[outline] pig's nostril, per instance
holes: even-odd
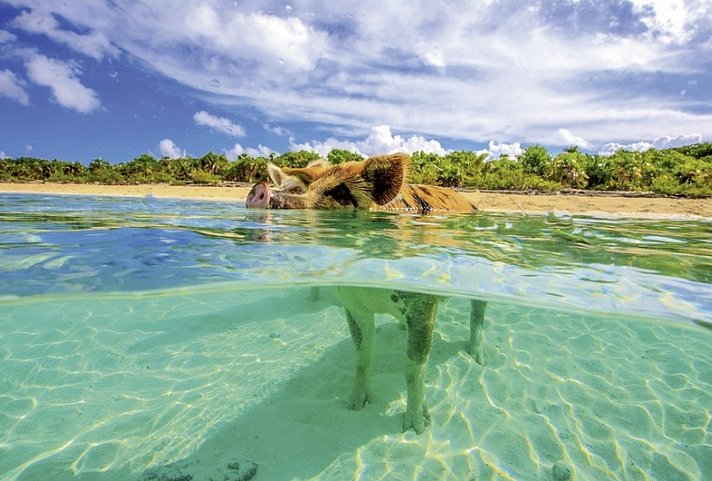
[[[262,200],[264,199],[264,193],[261,193],[259,199]]]

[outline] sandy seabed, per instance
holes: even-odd
[[[3,480],[32,481],[161,481],[224,479],[231,481],[351,480],[416,481],[495,481],[708,480],[712,474],[712,430],[710,423],[712,357],[708,333],[670,324],[606,318],[496,303],[488,307],[484,335],[485,366],[481,366],[461,350],[468,334],[469,301],[451,298],[441,306],[426,376],[426,394],[433,423],[422,435],[400,431],[405,404],[405,334],[388,317],[377,316],[371,402],[357,413],[345,407],[353,369],[353,349],[341,309],[334,304],[334,293],[324,289],[319,301],[309,302],[306,289],[229,292],[219,288],[206,292],[76,296],[19,301],[0,306],[4,334],[0,338],[0,402]]]
[[[619,215],[629,217],[673,217],[712,218],[712,199],[695,199],[652,197],[635,197],[608,195],[573,195],[565,194],[535,195],[523,193],[499,193],[475,191],[463,191],[463,195],[478,206],[479,210],[486,212],[556,213]],[[157,197],[198,199],[228,201],[244,201],[249,190],[247,186],[228,187],[224,186],[177,186],[162,184],[129,185],[60,184],[58,183],[0,183],[0,192],[55,194],[103,195],[114,196],[134,196],[138,197],[150,195]]]

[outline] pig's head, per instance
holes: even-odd
[[[394,199],[400,191],[406,178],[409,161],[409,155],[402,153],[372,157],[365,160],[334,165],[321,161],[300,169],[280,168],[269,163],[268,171],[274,185],[274,189],[266,182],[261,182],[254,185],[246,198],[246,207],[252,208],[303,209],[307,208],[324,209],[368,209],[374,205],[383,205]]]

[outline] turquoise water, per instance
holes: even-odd
[[[712,480],[712,221],[478,214],[424,217],[365,212],[247,211],[242,204],[173,200],[0,194],[0,480],[72,480],[151,479],[151,470],[177,462],[198,479],[347,479],[496,480],[565,479],[567,469],[574,480]],[[355,285],[443,294],[425,385],[434,424],[423,435],[399,432],[405,404],[404,334],[388,316],[379,316],[372,403],[357,413],[344,408],[352,376],[353,350],[344,317],[330,285]],[[469,296],[489,300],[484,334],[486,365],[480,366],[461,350],[468,334]]]

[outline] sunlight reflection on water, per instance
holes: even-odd
[[[256,479],[378,479],[398,473],[398,479],[548,479],[556,462],[572,467],[576,479],[705,479],[712,476],[712,358],[708,348],[712,333],[694,324],[712,324],[712,247],[710,223],[545,216],[476,215],[422,218],[380,213],[308,212],[249,212],[240,205],[204,202],[10,195],[0,202],[0,467],[0,479],[133,479],[146,468],[188,458],[219,466],[241,459],[259,463]],[[330,288],[312,303],[308,286],[348,284],[439,293],[451,298],[441,306],[426,383],[434,426],[421,436],[400,432],[400,415],[404,409],[403,334],[386,316],[379,316],[374,381],[377,398],[358,414],[343,408],[354,361],[346,323]],[[468,295],[488,299],[484,368],[462,352],[468,321]]]

